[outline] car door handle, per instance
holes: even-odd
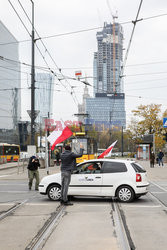
[[[100,179],[102,177],[97,176],[94,178],[99,178]]]

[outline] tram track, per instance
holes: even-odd
[[[28,202],[34,199],[35,197],[36,199],[36,195],[28,199],[23,200],[20,202],[16,202],[12,207],[7,210],[2,212],[0,215],[0,221],[1,221],[7,217],[11,215],[19,208]]]
[[[111,217],[113,225],[115,229],[115,234],[118,240],[120,249],[123,250],[132,250],[136,249],[131,238],[130,235],[126,222],[125,217],[121,208],[121,206],[118,201],[113,200],[111,204],[112,208],[111,213]],[[53,231],[54,231],[61,220],[63,216],[67,214],[65,210],[65,206],[59,205],[61,206],[58,206],[55,212],[51,213],[51,215],[42,227],[27,246],[24,250],[38,250],[43,249],[46,243]]]
[[[24,200],[20,203],[15,204],[15,205],[0,215],[0,222],[2,220],[13,213],[13,212],[17,211],[15,210],[17,209],[27,202],[29,200],[27,199],[25,200]]]
[[[136,248],[131,237],[126,221],[126,216],[125,218],[124,212],[121,205],[116,199],[112,199],[111,203],[111,209],[110,211],[112,222],[114,229],[114,233],[117,238],[119,246],[119,249],[124,250],[132,250],[136,249]],[[36,233],[31,240],[24,249],[27,250],[38,250],[43,249],[50,236],[56,228],[59,223],[63,217],[63,216],[67,214],[68,215],[66,211],[66,207],[64,206],[59,205],[56,209],[56,210],[51,213],[50,212],[50,217],[46,220],[42,227]],[[0,220],[2,220],[8,216],[12,215],[16,210],[35,197],[30,197],[32,198],[21,201],[19,204],[16,204],[0,216]]]
[[[121,207],[121,205],[118,201],[113,199],[112,205],[112,209],[111,214],[112,214],[113,226],[115,227],[116,233],[116,234],[118,238],[119,245],[121,250],[132,250],[136,249],[130,234],[130,232],[127,225],[125,216],[123,211]]]
[[[111,213],[111,217],[113,226],[115,229],[115,234],[118,240],[120,250],[134,250],[136,249],[130,235],[130,232],[126,223],[126,220],[120,203],[113,199],[111,205],[112,208]],[[38,250],[43,249],[48,239],[54,230],[55,230],[61,219],[66,213],[65,208],[65,206],[60,206],[58,207],[57,207],[56,211],[52,213],[50,217],[45,223],[41,229],[38,232],[25,249],[26,250]]]
[[[165,203],[166,202],[164,202],[153,193],[150,191],[148,192],[150,196],[154,198],[163,208],[167,213],[167,207]],[[162,187],[159,185],[153,182],[150,182],[150,184],[151,184],[156,187],[157,187],[163,191],[163,192],[167,193],[167,190]]]
[[[61,205],[59,206],[58,206],[55,212],[51,213],[51,216],[49,218],[31,241],[25,249],[26,250],[37,250],[42,249],[45,244],[47,240],[51,234],[55,229],[61,219],[65,214],[65,206]]]

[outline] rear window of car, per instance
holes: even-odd
[[[104,162],[102,168],[102,173],[114,173],[127,172],[127,168],[125,164],[120,162]]]
[[[134,168],[135,172],[140,173],[146,172],[146,170],[141,166],[136,163],[131,163],[132,167]]]

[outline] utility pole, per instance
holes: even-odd
[[[32,37],[32,56],[31,73],[31,145],[35,145],[35,68],[34,64],[35,62],[34,45],[35,41],[34,36],[34,2],[31,0],[30,0],[32,4],[32,34],[31,39]]]
[[[153,151],[155,155],[155,131],[153,134]]]
[[[122,158],[123,156],[123,151],[124,153],[123,148],[124,141],[123,138],[123,125],[122,127],[121,140],[122,144],[121,142],[122,148]]]
[[[50,167],[50,163],[51,155],[50,143],[48,141],[48,167]],[[47,130],[47,138],[49,135],[49,127]],[[50,114],[48,111],[48,121],[50,118]],[[49,172],[48,173],[49,175]]]

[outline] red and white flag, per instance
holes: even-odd
[[[109,146],[100,156],[97,157],[100,158],[104,158],[104,156],[108,157],[112,155],[111,154],[113,148],[117,142],[117,140]]]
[[[50,142],[52,146],[51,145],[51,150],[55,150],[54,149],[57,144],[62,142],[69,138],[69,137],[73,135],[73,133],[67,126],[62,130],[64,131],[58,131],[54,130],[47,138],[48,141]]]

